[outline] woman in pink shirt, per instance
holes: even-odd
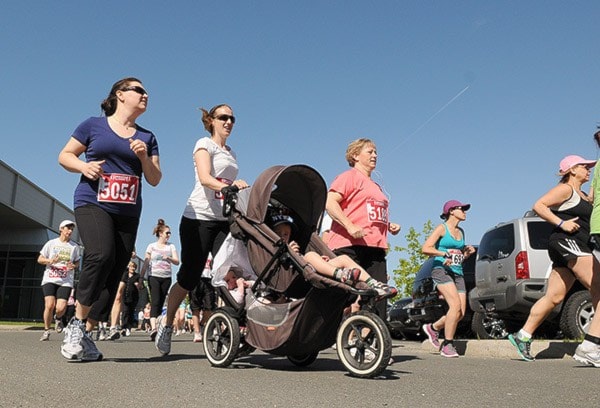
[[[375,279],[382,282],[387,282],[386,251],[388,247],[387,238],[388,231],[395,236],[400,230],[400,225],[388,221],[388,200],[381,187],[371,179],[371,173],[375,170],[377,162],[377,151],[374,142],[369,139],[361,138],[350,143],[346,152],[346,160],[351,168],[336,177],[329,189],[327,198],[326,209],[333,221],[331,227],[328,245],[337,255],[348,255],[366,270]],[[376,307],[381,318],[385,318],[385,301],[380,301]]]

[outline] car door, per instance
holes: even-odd
[[[501,224],[492,229],[487,231],[483,236],[480,243],[475,268],[475,282],[480,297],[494,294],[505,293],[508,285],[514,285],[515,279],[514,267],[516,254],[515,247],[515,225],[512,223]]]

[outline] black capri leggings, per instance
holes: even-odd
[[[356,246],[345,247],[334,250],[335,255],[347,255],[367,271],[374,279],[387,284],[387,276],[386,253],[384,249],[380,248],[354,245]],[[386,299],[376,302],[376,310],[378,315],[385,321],[386,319]]]
[[[139,221],[137,217],[127,217],[109,213],[94,205],[85,205],[74,210],[78,230],[84,246],[83,263],[76,294],[77,301],[84,306],[92,306],[88,318],[99,321],[105,321],[109,313],[115,298],[122,274],[130,260],[136,237]]]
[[[209,254],[215,255],[229,232],[229,225],[227,221],[214,221],[198,220],[182,217],[179,228],[181,247],[181,265],[177,274],[177,281],[180,286],[188,291],[194,290],[198,284]]]
[[[150,317],[155,318],[161,315],[163,306],[170,287],[172,282],[172,278],[163,278],[151,276],[148,279],[148,284],[150,289],[151,303],[151,312]]]

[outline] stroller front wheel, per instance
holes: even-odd
[[[211,365],[218,367],[227,367],[233,362],[237,355],[240,344],[240,332],[239,325],[236,319],[223,310],[216,310],[209,318],[204,329],[204,340],[203,345],[205,354]]]
[[[337,333],[336,346],[338,357],[352,376],[363,378],[372,378],[382,373],[389,363],[392,352],[392,345],[391,336],[384,322],[375,314],[365,311],[360,311],[346,318],[341,324]]]

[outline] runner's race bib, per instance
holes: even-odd
[[[232,185],[233,181],[228,179],[222,178],[217,177],[216,179],[228,185]],[[222,195],[221,191],[215,191],[215,199],[219,200],[223,200],[224,198],[223,193]]]
[[[113,173],[108,174],[102,174],[99,179],[98,195],[97,198],[99,202],[105,202],[125,204],[136,204],[139,188],[139,177],[131,175]]]
[[[388,206],[387,202],[371,199],[367,200],[367,210],[368,220],[371,222],[382,223],[388,225]]]
[[[464,255],[462,251],[458,249],[448,249],[449,258],[451,263],[450,262],[450,266],[458,266],[462,265],[464,259]]]

